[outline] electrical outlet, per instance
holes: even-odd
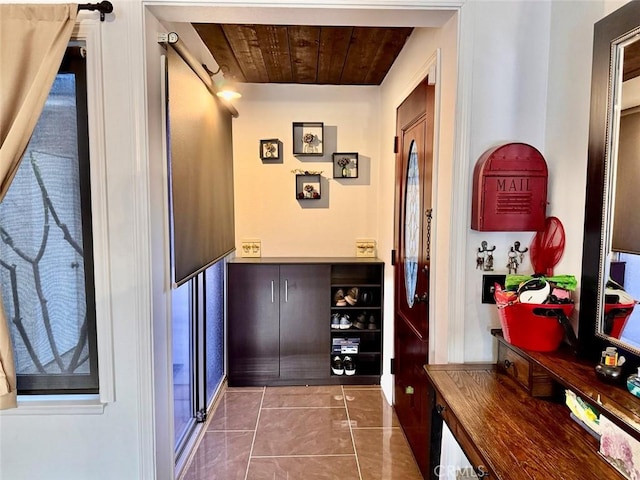
[[[356,239],[356,257],[376,257],[376,244],[375,240],[369,239]]]
[[[505,282],[506,276],[505,274],[484,274],[482,281],[482,303],[492,304],[496,304],[494,297],[495,282],[503,286]]]
[[[261,240],[242,240],[241,245],[241,257],[261,257]]]

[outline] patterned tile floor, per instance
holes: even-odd
[[[421,476],[393,410],[386,402],[379,387],[341,386],[309,387],[230,388],[225,391],[181,480],[422,480]]]

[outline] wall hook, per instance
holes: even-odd
[[[480,269],[486,271],[493,271],[493,256],[492,252],[495,251],[496,247],[495,245],[488,249],[488,245],[486,241],[481,241],[481,247],[477,248],[476,269]]]
[[[528,247],[525,247],[524,250],[520,250],[520,245],[521,245],[519,241],[515,241],[514,243],[513,250],[519,254],[520,262],[521,263],[523,262],[524,258],[524,253],[528,252]]]

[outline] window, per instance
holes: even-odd
[[[84,47],[69,46],[45,106],[9,191],[0,205],[0,280],[4,304],[14,347],[19,394],[62,393],[98,393],[98,375],[90,186],[86,67]]]
[[[224,377],[224,312],[225,272],[226,260],[223,258],[172,291],[172,341],[175,450],[177,458],[187,453],[185,449],[195,431],[196,423],[205,423],[208,408],[210,408]]]

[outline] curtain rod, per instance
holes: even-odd
[[[99,3],[95,4],[87,3],[89,4],[78,4],[78,11],[85,10],[92,11],[96,11],[96,10],[100,12],[100,21],[105,21],[105,14],[113,12],[113,6],[111,2],[105,0]]]

